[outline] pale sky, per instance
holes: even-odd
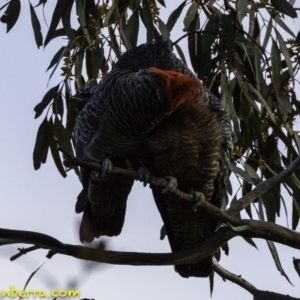
[[[28,1],[22,1],[22,9],[20,20],[8,35],[5,26],[0,24],[1,41],[0,48],[0,88],[1,92],[0,111],[1,144],[0,153],[1,164],[0,173],[0,188],[1,194],[0,227],[14,229],[37,231],[54,237],[65,243],[80,245],[78,229],[81,216],[75,214],[74,207],[76,198],[81,189],[78,179],[71,171],[65,180],[60,176],[53,163],[50,153],[46,164],[37,171],[33,169],[32,155],[37,129],[43,118],[35,120],[33,108],[42,98],[47,90],[61,81],[58,70],[46,87],[50,73],[45,72],[54,54],[66,42],[59,39],[50,42],[46,49],[37,50],[31,28]],[[49,292],[53,289],[66,289],[75,288],[81,290],[81,298],[91,298],[105,300],[172,299],[210,300],[209,280],[193,278],[187,279],[181,278],[174,270],[173,266],[153,267],[114,266],[103,264],[93,265],[68,257],[56,255],[50,260],[46,258],[47,251],[40,250],[29,253],[13,262],[8,261],[11,256],[17,253],[17,248],[27,245],[0,246],[0,291],[6,289],[13,285],[18,289],[22,289],[31,273],[46,262],[30,282],[28,289],[43,289]],[[292,257],[300,257],[298,250],[278,245],[282,265],[294,286],[290,285],[278,272],[267,248],[266,242],[255,239],[259,251],[250,246],[239,237],[229,242],[230,253],[228,258],[222,253],[221,265],[234,273],[241,275],[259,289],[272,291],[297,297],[300,293],[300,279],[293,268]],[[126,219],[122,234],[118,237],[107,239],[109,249],[123,251],[156,252],[170,252],[168,240],[160,241],[159,236],[162,222],[149,190],[137,182],[129,198]],[[231,282],[225,282],[216,274],[212,299],[220,299],[224,300],[239,299],[249,300],[253,298],[251,294]],[[47,3],[46,19],[49,25],[53,4]],[[298,20],[289,22],[291,28],[297,33],[300,27]],[[45,22],[40,18],[45,33]],[[285,225],[285,216],[280,222]],[[175,36],[179,36],[183,33],[178,31]],[[145,38],[141,37],[140,42],[145,42]],[[288,198],[287,205],[292,206]],[[182,1],[176,1],[176,6]]]

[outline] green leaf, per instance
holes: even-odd
[[[259,175],[258,175],[253,167],[247,163],[245,163],[245,169],[246,171],[253,180],[253,183],[254,181],[256,185],[257,184],[261,182],[261,179]]]
[[[69,153],[73,153],[73,150],[71,146],[70,139],[71,137],[66,129],[63,125],[61,120],[56,116],[55,118],[53,130],[53,134],[56,138],[58,142],[62,147],[63,149]]]
[[[59,156],[58,146],[55,139],[51,135],[50,144],[50,148],[52,156],[52,157],[57,168],[61,175],[65,178],[67,175],[64,167],[62,163],[60,155]]]
[[[59,83],[58,85],[52,88],[48,91],[47,92],[44,96],[41,102],[35,106],[34,111],[36,112],[35,117],[36,118],[37,118],[41,115],[44,110],[56,96],[59,88]]]
[[[62,117],[63,115],[64,107],[63,103],[63,99],[61,93],[59,93],[54,99],[53,103],[52,108],[54,114],[58,114]]]
[[[209,277],[210,289],[210,295],[212,299],[212,297],[214,286],[214,273],[216,272],[212,272]]]
[[[130,41],[128,32],[126,24],[125,25],[126,19],[124,14],[122,17],[121,25],[120,23],[119,32],[120,30],[122,40],[126,48],[126,49],[130,49],[132,48],[131,43]]]
[[[55,64],[58,65],[62,58],[64,54],[67,47],[66,46],[62,46],[57,52],[52,59],[46,71],[46,72],[54,66]],[[51,76],[50,77],[51,79]]]
[[[54,61],[54,64],[57,57],[57,60],[55,66],[52,71],[49,77],[48,83],[49,82],[56,70],[59,65],[59,64],[61,60],[64,56],[65,52],[68,50],[68,46],[64,47],[63,47],[56,53],[51,62],[47,70],[45,71],[47,72],[49,68],[53,67],[51,65]],[[61,54],[60,51],[61,50],[62,50],[62,48],[64,48],[62,52]],[[58,58],[59,53],[60,55]]]
[[[117,4],[118,3],[114,2],[106,14],[104,23],[103,25],[104,27],[109,25],[115,22],[116,18],[116,14],[115,13],[117,9]]]
[[[274,223],[275,223],[276,217],[276,209],[275,204],[273,199],[272,194],[269,189],[269,191],[268,191],[262,195],[263,203],[265,207],[268,221]]]
[[[75,43],[74,42],[78,44],[77,46],[80,47],[79,42],[75,40],[76,38],[76,33],[74,29],[72,29],[71,24],[71,13],[74,2],[73,0],[68,0],[67,3],[67,4],[62,14],[62,18],[61,18],[64,30],[69,39],[71,43]]]
[[[278,92],[280,88],[281,82],[280,78],[281,70],[281,62],[280,51],[278,47],[276,42],[273,39],[272,43],[271,54],[272,72],[272,77],[275,88],[277,91]]]
[[[117,0],[117,7],[118,17],[122,16],[122,15],[125,11],[130,3],[130,0]]]
[[[239,177],[246,181],[247,182],[254,183],[251,177],[242,169],[238,167],[233,163],[230,163],[229,165],[229,169],[235,174]]]
[[[95,78],[95,71],[93,63],[92,55],[93,49],[89,49],[85,52],[86,62],[86,73],[87,71],[89,85],[94,85],[98,82],[96,82],[97,76],[97,74]]]
[[[216,32],[216,34],[212,33],[203,33],[202,42],[203,53],[209,52],[210,54],[211,47],[216,38],[217,38],[220,27],[219,17],[215,15],[211,15],[209,18],[207,23],[204,29],[204,31]]]
[[[162,6],[166,7],[165,2],[164,0],[157,0],[157,2],[159,2]]]
[[[202,53],[198,53],[198,48],[197,50],[198,43],[198,39],[201,38],[197,33],[192,33],[188,35],[188,47],[190,58],[191,63],[195,73],[197,73],[199,62],[198,56]],[[188,31],[193,32],[197,31],[198,30],[199,20],[199,16],[197,12],[196,13],[194,16],[194,18],[190,24],[189,27]],[[200,50],[202,50],[201,47]]]
[[[299,31],[296,37],[295,42],[295,43],[299,44],[300,42],[300,31]]]
[[[279,42],[280,48],[280,49],[282,53],[285,58],[286,63],[289,71],[290,77],[294,83],[294,72],[292,64],[289,50],[286,45],[285,40],[284,42],[283,38],[277,29],[275,27],[276,36]]]
[[[291,197],[293,198],[292,213],[292,229],[295,230],[296,230],[297,227],[299,222],[300,214],[300,207],[296,200],[296,197],[295,196]]]
[[[178,44],[175,44],[175,47],[178,54],[180,58],[187,67],[187,63],[183,52],[181,48]]]
[[[7,24],[7,33],[11,30],[17,21],[18,20],[21,8],[20,0],[11,0],[8,4],[7,8],[4,14],[0,19],[1,22]]]
[[[92,70],[93,78],[94,78],[96,82],[95,81],[95,85],[97,83],[96,79],[97,80],[101,63],[101,59],[102,61],[104,51],[102,47],[101,48],[99,44],[98,45],[92,48],[91,55],[91,59],[93,63],[92,64]]]
[[[287,15],[293,18],[297,18],[297,13],[296,11],[290,3],[289,4],[287,0],[271,0],[271,4],[273,5],[275,9],[282,13]]]
[[[186,0],[180,4],[170,15],[167,21],[166,26],[168,27],[169,31],[170,32],[171,32],[173,28],[181,14],[184,7],[185,7],[186,1]]]
[[[38,48],[43,45],[43,36],[42,36],[40,23],[35,12],[35,10],[31,3],[29,1],[30,7],[31,21],[34,33],[36,43]]]
[[[280,90],[278,94],[278,98],[280,105],[280,112],[284,122],[286,122],[287,118],[287,115],[291,113],[292,111],[292,105],[291,103],[289,94],[287,92]]]
[[[28,285],[30,281],[33,277],[38,271],[45,263],[45,262],[32,273],[31,274],[27,280],[23,289],[25,292],[27,285],[28,287]]]
[[[295,35],[293,31],[286,25],[278,15],[276,15],[271,11],[267,9],[268,12],[271,16],[274,21],[287,32],[294,37],[295,37]],[[280,1],[282,0],[278,0]]]
[[[128,35],[131,45],[132,48],[137,46],[138,35],[139,31],[139,10],[135,10],[132,14],[128,20],[127,27],[127,31]]]
[[[139,11],[141,12],[141,17],[143,14],[143,21],[147,31],[147,43],[151,43],[153,42],[154,32],[154,28],[152,16],[151,11],[148,0],[142,0],[143,10]]]
[[[255,248],[258,249],[258,248],[252,238],[244,237],[242,238],[249,244]]]
[[[231,16],[229,15],[222,14],[221,19],[222,24],[224,31],[226,35],[227,56],[229,63],[234,58],[235,50],[235,32]]]
[[[239,22],[242,22],[243,18],[246,16],[247,12],[247,7],[248,1],[246,0],[239,0],[236,5],[237,15]]]
[[[162,43],[164,41],[162,36],[159,31],[155,26],[154,28],[154,41],[157,43]]]
[[[163,41],[165,41],[169,40],[170,34],[169,30],[165,23],[158,17],[157,18],[157,19],[160,31],[163,38]]]
[[[117,41],[116,35],[114,29],[113,30],[112,26],[108,26],[109,33],[110,39],[110,45],[114,52],[117,57],[118,58],[119,58],[121,54],[120,55],[119,43]]]
[[[188,31],[190,31],[190,27],[192,22],[193,22],[198,11],[198,9],[199,5],[195,2],[193,2],[188,9],[185,17],[183,21],[184,25],[184,29]]]
[[[69,3],[69,1],[72,1],[73,3],[73,0],[69,0],[62,1],[58,0],[52,16],[52,17],[48,32],[45,39],[44,46],[46,46],[53,38],[57,36],[56,29],[67,6]]]
[[[66,130],[70,136],[72,132],[73,132],[76,120],[77,114],[77,107],[78,105],[81,101],[74,98],[70,98],[70,99],[67,112],[67,119]]]
[[[164,239],[167,235],[166,228],[165,230],[165,225],[162,225],[161,229],[160,230],[160,240],[164,240]]]
[[[43,4],[44,7],[45,5],[47,1],[48,0],[40,0],[39,3],[34,7],[38,7],[39,5]]]
[[[35,145],[33,153],[33,157],[34,169],[36,170],[40,168],[41,164],[46,162],[48,151],[50,140],[50,136],[51,126],[47,119],[47,115],[40,125],[37,133]]]
[[[267,244],[272,256],[278,271],[279,271],[281,275],[285,277],[290,284],[292,284],[281,265],[280,258],[279,258],[277,250],[274,243],[272,241],[266,240]]]
[[[89,46],[92,44],[89,33],[87,29],[87,26],[85,18],[86,13],[85,9],[85,5],[84,7],[83,4],[86,5],[86,2],[81,0],[75,0],[77,11],[77,12],[80,22],[81,27],[84,34],[85,38],[86,39]]]
[[[84,51],[81,47],[77,53],[76,55],[75,68],[75,79],[76,85],[78,89],[82,87],[81,81],[81,77],[83,65]]]
[[[271,31],[273,26],[272,23],[272,18],[270,18],[269,21],[265,35],[264,40],[262,47],[265,49],[266,48],[269,41],[270,41]]]

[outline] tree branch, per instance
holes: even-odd
[[[213,259],[213,267],[215,272],[224,279],[226,279],[236,284],[245,289],[254,296],[253,300],[300,300],[299,298],[294,298],[287,295],[284,295],[272,292],[259,290],[249,282],[241,277],[241,276],[235,274],[229,271],[224,268],[218,263],[216,259]]]
[[[277,175],[260,183],[252,190],[243,197],[236,202],[233,206],[226,210],[226,213],[232,216],[236,215],[236,214],[244,209],[248,206],[258,197],[262,195],[269,190],[285,180],[290,176],[299,168],[300,164],[300,156],[298,156],[285,170],[281,172]]]
[[[221,277],[224,279],[226,279],[240,286],[245,289],[252,294],[257,290],[255,286],[254,286],[250,283],[241,277],[241,275],[237,275],[227,270],[221,266],[215,258],[213,260],[213,268],[216,273]]]
[[[252,220],[236,220],[236,225],[240,224],[244,230],[232,230],[230,226],[224,226],[201,243],[192,249],[174,253],[155,253],[121,252],[101,250],[83,246],[79,246],[64,244],[54,238],[47,235],[35,232],[23,231],[4,229],[0,229],[0,238],[17,241],[21,243],[32,244],[38,247],[51,250],[52,252],[66,255],[81,259],[104,263],[126,265],[168,265],[194,263],[203,259],[208,256],[213,254],[218,248],[222,246],[231,239],[236,236],[267,239],[298,249],[300,249],[300,234],[281,226],[269,222]],[[202,207],[205,211],[213,206],[203,201],[204,206]]]
[[[210,205],[208,211],[212,215],[219,220],[226,223],[228,222],[233,225],[242,225],[239,220],[231,217],[244,209],[248,206],[258,197],[285,180],[295,172],[300,165],[300,155],[284,170],[277,175],[260,183],[252,190],[239,200],[231,207],[224,212],[204,201],[199,201],[197,204],[193,195],[186,194],[176,188],[171,191],[170,192],[184,201],[195,203],[195,209],[201,205],[202,209],[206,205]],[[69,168],[77,166],[92,170],[101,171],[101,164],[97,162],[77,158],[69,155],[65,155],[64,165]],[[112,174],[130,177],[136,180],[140,180],[138,172],[131,170],[127,170],[119,168],[113,166],[110,172]],[[168,182],[164,179],[151,176],[149,178],[150,184],[154,184],[158,188],[163,188]]]
[[[103,169],[101,163],[89,160],[83,159],[78,158],[65,153],[65,157],[64,162],[65,167],[71,168],[75,166],[78,166],[89,170],[100,171]],[[138,172],[132,170],[120,168],[113,166],[109,173],[110,174],[129,177],[136,180],[140,180]],[[184,201],[191,202],[195,203],[195,199],[193,195],[186,194],[182,192],[179,189],[175,188],[170,192]],[[168,182],[165,179],[152,176],[149,176],[149,180],[150,184],[154,184],[156,188],[161,188],[165,187]]]

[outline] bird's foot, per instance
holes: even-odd
[[[166,193],[170,192],[176,188],[177,186],[177,179],[175,177],[169,176],[167,176],[163,178],[167,181],[167,182],[163,189],[162,188],[161,193]]]
[[[138,180],[142,182],[143,182],[143,186],[145,187],[149,182],[150,175],[150,171],[147,168],[141,167],[138,170]]]
[[[194,204],[193,210],[196,211],[197,211],[197,210],[200,206],[203,201],[205,201],[205,197],[204,194],[203,194],[200,192],[194,192],[193,194],[194,200],[195,206]]]
[[[107,158],[106,158],[102,160],[102,166],[101,175],[102,177],[106,177],[109,173],[111,170],[113,166],[112,162]]]
[[[250,225],[247,224],[238,226],[237,227],[233,226],[229,223],[225,224],[234,232],[243,232],[249,230],[251,228]]]
[[[101,179],[107,176],[107,175],[111,170],[113,165],[111,161],[107,158],[105,158],[102,160],[101,167],[102,165],[101,172],[95,171],[93,172],[95,176],[95,179]]]

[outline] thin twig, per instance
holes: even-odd
[[[29,252],[34,251],[41,248],[37,246],[30,246],[32,247],[24,248],[18,248],[19,252],[19,253],[11,257],[10,260],[13,261],[15,260],[21,256],[27,254]]]
[[[216,273],[221,277],[224,279],[228,280],[240,286],[245,289],[252,294],[257,290],[255,286],[254,286],[249,282],[241,277],[241,275],[237,275],[227,270],[221,266],[215,258],[213,258],[213,268]]]

